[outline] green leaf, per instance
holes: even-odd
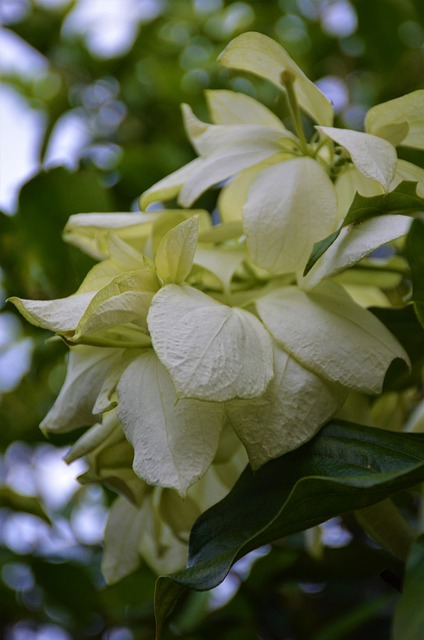
[[[383,391],[403,390],[409,387],[419,385],[422,379],[422,371],[424,364],[424,349],[423,330],[417,318],[416,312],[413,305],[410,304],[402,308],[393,308],[373,307],[369,309],[389,330],[397,339],[406,351],[410,359],[411,369],[409,370],[401,360],[394,361],[387,371],[384,383]]]
[[[358,224],[372,218],[390,214],[412,215],[416,213],[424,210],[424,199],[417,194],[417,183],[409,181],[403,181],[393,190],[389,193],[370,197],[363,196],[357,192],[341,227],[335,232],[315,244],[304,271],[304,276],[308,273],[317,261],[333,243],[339,235],[342,228],[348,225]]]
[[[424,622],[424,611],[422,604],[424,597],[424,535],[421,535],[415,542],[409,554],[406,565],[406,574],[403,594],[399,602],[395,613],[393,633],[393,640],[421,640],[423,636]]]
[[[255,473],[248,466],[230,493],[220,502],[204,513],[194,525],[191,536],[188,569],[158,579],[156,594],[156,611],[159,633],[165,617],[172,611],[176,599],[185,589],[206,590],[215,587],[225,578],[234,562],[250,551],[279,538],[304,530],[345,512],[360,509],[379,502],[394,493],[412,486],[424,479],[424,436],[416,434],[401,434],[340,421],[332,421],[312,440],[298,449],[268,463]]]
[[[410,264],[413,290],[413,300],[416,314],[420,322],[424,327],[424,222],[419,219],[415,219],[411,227],[406,242],[406,256]]]

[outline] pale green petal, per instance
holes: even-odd
[[[388,215],[367,220],[358,225],[349,225],[343,228],[336,240],[314,266],[302,282],[302,287],[311,289],[322,280],[335,274],[357,263],[376,249],[383,245],[407,234],[411,225],[412,219],[406,216],[398,215]]]
[[[355,303],[339,284],[327,281],[308,293],[294,287],[289,287],[265,296],[257,302],[257,309],[262,320],[277,341],[295,358],[314,373],[350,388],[369,393],[377,393],[381,392],[385,374],[391,362],[398,357],[409,363],[408,356],[394,337],[375,316]]]
[[[331,418],[344,401],[348,391],[341,386],[322,379],[304,367],[280,348],[275,345],[274,354],[275,377],[262,397],[246,401],[234,401],[227,403],[227,413],[231,423],[247,450],[251,466],[256,470],[268,461],[300,446],[312,437],[323,424]]]
[[[140,253],[114,233],[110,233],[108,237],[108,252],[111,257],[95,265],[87,274],[79,288],[77,293],[83,293],[91,291],[98,291],[106,286],[115,278],[124,272],[153,268],[153,263],[145,256]]]
[[[182,186],[197,168],[201,162],[201,159],[197,158],[186,165],[159,181],[143,193],[140,198],[140,205],[141,209],[145,209],[150,204],[156,202],[169,200],[177,196]]]
[[[335,187],[337,196],[338,210],[338,215],[341,220],[345,218],[357,192],[366,197],[372,197],[378,195],[383,195],[384,189],[380,183],[375,180],[365,177],[354,165],[350,165],[336,178]]]
[[[402,160],[398,160],[395,175],[391,186],[391,190],[395,189],[401,181],[410,181],[417,182],[417,194],[422,197],[424,197],[424,169],[412,163]]]
[[[247,201],[243,209],[244,226],[249,254],[255,264],[274,273],[280,274],[302,269],[308,260],[314,243],[332,232],[337,224],[336,195],[332,182],[320,164],[310,158],[303,157],[265,168],[254,180],[248,195]]]
[[[141,559],[139,552],[139,547],[145,525],[145,513],[143,509],[138,508],[122,497],[118,497],[114,502],[109,512],[103,540],[103,552],[101,564],[101,571],[107,583],[112,584],[117,582],[135,570],[139,566]]]
[[[238,124],[253,124],[262,125],[279,129],[284,131],[285,127],[279,118],[265,106],[250,96],[238,92],[225,90],[207,90],[205,93],[209,111],[211,118],[214,123],[219,125]]]
[[[396,150],[391,143],[379,137],[366,133],[330,127],[317,127],[317,128],[346,149],[349,153],[353,162],[361,173],[368,178],[375,180],[381,184],[387,191],[393,178],[397,160]]]
[[[248,398],[262,394],[273,376],[272,357],[272,345],[270,336],[255,316],[248,312],[221,304],[205,294],[188,286],[168,285],[160,290],[154,298],[149,312],[148,323],[155,351],[170,373],[179,396],[214,401],[223,401],[237,397]]]
[[[119,363],[124,353],[121,349],[98,348],[79,345],[71,349],[69,356],[67,372],[65,380],[59,395],[54,404],[40,425],[44,431],[66,432],[84,426],[92,425],[96,421],[96,417],[93,413],[93,409],[102,386],[106,372],[113,370]]]
[[[158,275],[164,284],[173,283],[182,283],[187,277],[191,270],[199,233],[199,221],[197,217],[192,217],[172,228],[163,238],[159,245],[156,255],[155,261]]]
[[[224,417],[225,405],[178,398],[170,376],[153,351],[140,356],[130,364],[122,376],[118,386],[118,416],[128,439],[134,447],[134,471],[149,484],[176,488],[183,496],[189,486],[198,480],[210,466],[218,446],[219,435]]]
[[[424,148],[424,90],[419,90],[395,99],[375,106],[368,111],[365,121],[366,130],[371,133],[378,136],[386,137],[393,134],[393,127],[390,125],[407,125],[407,128],[403,130],[405,135],[396,141],[396,143],[415,148]]]
[[[152,269],[147,268],[121,274],[115,278],[95,295],[88,306],[77,327],[73,338],[76,342],[81,336],[95,333],[107,327],[113,327],[130,323],[134,323],[142,329],[147,330],[146,319],[151,300],[158,287],[156,275]]]
[[[269,37],[259,33],[249,32],[236,37],[225,49],[219,58],[219,62],[227,67],[247,71],[269,80],[279,88],[283,88],[281,81],[281,73],[286,70],[291,72],[296,78],[294,86],[300,106],[318,123],[325,125],[331,125],[333,120],[333,109],[331,103],[321,92],[306,76],[281,46]]]
[[[218,277],[223,286],[224,290],[228,290],[232,279],[234,275],[245,259],[246,255],[244,251],[235,249],[227,250],[221,248],[209,249],[197,248],[193,263],[206,269]]]
[[[147,243],[144,249],[144,253],[147,251],[154,257],[163,238],[169,231],[178,225],[193,217],[198,218],[199,231],[205,231],[211,228],[211,220],[209,211],[201,209],[192,209],[188,210],[180,209],[174,210],[163,210],[160,215],[154,223]]]
[[[84,293],[73,295],[66,298],[51,300],[29,300],[13,297],[8,300],[15,305],[19,311],[28,321],[36,326],[48,329],[54,332],[63,333],[74,330],[96,292],[91,291]]]
[[[141,238],[146,238],[151,228],[151,223],[160,215],[159,211],[150,213],[113,213],[101,214],[97,213],[77,214],[70,216],[64,230],[63,236],[65,241],[77,247],[89,255],[97,259],[103,259],[110,256],[109,244],[111,232],[119,236],[124,240],[128,240],[134,237]]]

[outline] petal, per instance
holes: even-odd
[[[397,159],[396,151],[392,144],[381,138],[370,134],[349,130],[340,129],[332,127],[316,127],[341,145],[350,153],[353,162],[361,173],[365,176],[379,182],[387,191],[393,178],[395,170]]]
[[[229,290],[231,281],[234,275],[246,258],[245,252],[237,249],[224,249],[220,248],[212,249],[208,249],[198,248],[195,255],[194,260],[195,264],[202,267],[217,276],[223,286],[224,290]]]
[[[155,261],[158,275],[165,284],[173,282],[178,284],[184,281],[191,271],[199,233],[199,221],[197,217],[192,217],[174,227],[162,238],[157,251]]]
[[[148,318],[148,323],[155,351],[170,373],[179,395],[203,400],[222,401],[237,397],[246,398],[262,394],[273,376],[271,338],[257,318],[249,312],[220,304],[202,292],[186,286],[168,285],[160,290],[153,299]]]
[[[424,149],[424,90],[418,90],[396,99],[375,106],[368,111],[365,121],[366,130],[371,133],[377,136],[386,137],[388,133],[393,132],[389,125],[408,125],[404,131],[405,135],[396,141],[399,144],[411,147]]]
[[[339,284],[327,281],[308,293],[294,287],[289,287],[267,295],[257,302],[258,312],[265,325],[277,341],[294,357],[302,364],[317,374],[347,387],[368,393],[377,393],[381,392],[385,374],[391,362],[398,357],[409,363],[408,356],[394,337],[375,316],[355,303]]]
[[[279,118],[266,107],[252,97],[239,92],[224,90],[207,90],[205,93],[209,111],[212,121],[216,124],[222,125],[235,124],[251,124],[262,125],[279,129],[285,131],[285,127]]]
[[[65,227],[63,235],[65,241],[77,247],[89,255],[97,259],[103,259],[109,256],[109,237],[112,232],[125,240],[135,237],[146,238],[153,222],[161,212],[153,213],[109,213],[105,214],[95,213],[75,214],[70,217]]]
[[[375,180],[366,177],[353,165],[349,165],[337,178],[335,184],[338,206],[338,216],[341,220],[345,218],[356,194],[359,193],[366,197],[370,197],[383,194],[384,190],[381,184]]]
[[[279,274],[291,272],[303,268],[307,261],[315,242],[333,231],[337,225],[336,194],[332,183],[325,171],[318,163],[310,158],[305,157],[295,159],[266,168],[260,172],[253,182],[243,211],[244,227],[247,238],[248,251],[253,262],[259,266]]]
[[[103,540],[103,553],[101,565],[101,571],[107,583],[112,584],[120,580],[132,572],[139,566],[141,559],[139,551],[139,547],[145,526],[145,511],[133,505],[123,497],[119,497],[114,502],[109,512]]]
[[[281,147],[277,145],[276,141],[268,139],[260,140],[246,140],[232,147],[224,147],[206,158],[201,158],[200,162],[180,191],[179,202],[182,206],[188,207],[205,191],[210,187],[233,176],[243,170],[274,156],[277,152],[281,151]]]
[[[96,421],[96,417],[93,413],[93,408],[102,386],[105,374],[111,371],[119,364],[124,352],[119,349],[98,348],[79,345],[71,349],[69,356],[66,378],[58,397],[39,427],[47,431],[64,432],[90,425]]]
[[[281,81],[281,73],[286,70],[294,74],[296,81],[294,86],[300,106],[318,123],[325,125],[331,125],[333,120],[333,109],[331,103],[321,92],[306,76],[281,46],[269,37],[259,33],[250,32],[240,35],[230,42],[219,58],[219,62],[227,67],[251,72],[274,83],[279,89],[283,88]]]
[[[245,401],[234,401],[227,403],[227,414],[232,425],[246,448],[252,468],[256,470],[266,462],[298,447],[311,438],[324,423],[330,419],[342,404],[348,392],[340,386],[322,379],[304,367],[275,344],[274,352],[275,376],[264,395],[256,399]]]
[[[105,328],[115,327],[129,323],[134,323],[142,329],[147,330],[146,319],[151,300],[158,287],[156,275],[152,268],[148,268],[122,274],[115,278],[95,295],[88,306],[77,327],[73,340],[79,340],[81,336],[95,333]]]
[[[150,204],[156,202],[169,200],[177,196],[182,186],[201,163],[201,159],[197,158],[176,171],[167,176],[155,184],[143,193],[140,198],[140,208],[144,209]]]
[[[134,471],[149,484],[175,488],[182,494],[206,472],[212,461],[218,446],[219,435],[224,417],[224,406],[217,403],[207,403],[196,400],[179,399],[169,374],[154,353],[150,351],[140,356],[130,364],[122,376],[118,386],[118,416],[128,439],[134,447]]]
[[[408,181],[417,182],[417,194],[422,197],[424,197],[424,169],[412,163],[402,160],[398,160],[395,175],[390,189],[396,188],[401,181]]]
[[[266,167],[284,162],[293,158],[293,154],[280,152],[251,167],[243,170],[227,184],[222,188],[218,198],[218,208],[221,219],[225,222],[229,222],[242,220],[242,209],[247,199],[248,193],[255,177]]]
[[[407,234],[413,219],[400,215],[390,215],[367,220],[359,225],[349,225],[343,228],[338,237],[314,266],[302,282],[302,288],[312,289],[322,280],[333,275],[357,263],[376,249],[383,245]]]
[[[293,134],[284,128],[265,125],[255,124],[212,125],[200,121],[194,114],[188,105],[183,105],[183,112],[185,128],[188,136],[199,155],[206,157],[224,148],[234,148],[235,146],[258,145],[262,143],[273,143],[278,151],[286,140],[289,144],[290,148],[297,144],[297,139]]]
[[[24,317],[31,323],[37,326],[54,332],[63,333],[74,330],[90,303],[96,292],[91,291],[84,293],[73,295],[66,298],[51,300],[28,300],[15,297],[9,298],[9,301],[13,303]]]

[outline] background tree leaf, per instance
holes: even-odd
[[[421,535],[415,542],[410,552],[407,560],[405,581],[403,594],[397,606],[394,621],[393,636],[393,640],[422,640],[424,625],[424,611],[422,604],[424,597],[424,535]]]
[[[405,251],[406,249],[406,256],[410,265],[413,290],[412,297],[417,317],[424,327],[424,221],[416,218],[413,222],[409,233],[407,237]]]

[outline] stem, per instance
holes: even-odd
[[[307,142],[303,127],[300,110],[295,91],[294,90],[295,75],[289,71],[286,70],[281,73],[281,81],[286,90],[287,94],[289,107],[294,125],[295,130],[300,142],[300,147],[304,155],[310,155],[310,151]]]
[[[389,551],[396,557],[404,562],[415,539],[416,535],[399,511],[389,498],[377,504],[357,511],[356,510],[355,514],[358,521],[365,531],[377,542]]]

